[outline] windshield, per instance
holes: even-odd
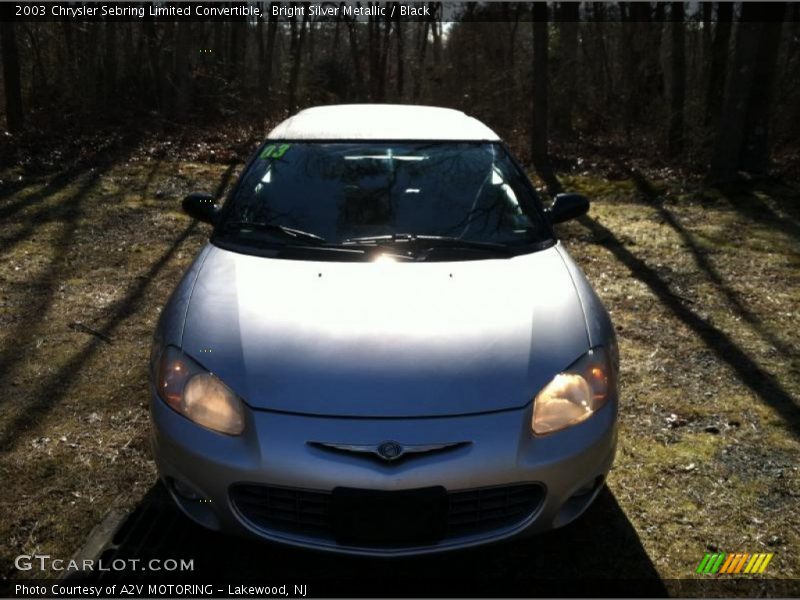
[[[264,146],[245,174],[223,213],[223,219],[218,226],[219,235],[240,243],[267,241],[286,244],[340,245],[393,240],[397,235],[407,241],[421,238],[483,243],[507,246],[526,246],[549,238],[550,233],[531,189],[502,146],[495,143],[406,142],[288,143],[275,142]]]

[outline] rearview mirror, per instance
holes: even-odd
[[[580,194],[574,193],[563,193],[557,194],[551,206],[545,211],[551,223],[555,224],[564,222],[578,217],[588,212],[590,204],[588,198]]]
[[[182,203],[182,208],[189,216],[200,221],[212,224],[216,223],[219,213],[219,209],[216,205],[213,195],[205,192],[193,192],[185,197]]]

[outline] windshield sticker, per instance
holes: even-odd
[[[259,157],[261,159],[280,159],[288,151],[291,146],[290,144],[284,144],[278,145],[270,144],[263,150]]]

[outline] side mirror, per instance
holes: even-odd
[[[563,193],[557,194],[551,206],[544,210],[552,224],[561,223],[578,217],[588,212],[590,204],[588,198],[580,194],[574,193]]]
[[[203,192],[193,192],[185,197],[182,203],[182,208],[189,216],[200,221],[212,224],[216,223],[219,213],[219,209],[216,205],[213,195]]]

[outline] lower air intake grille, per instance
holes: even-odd
[[[341,501],[333,502],[333,493],[251,484],[233,485],[230,491],[233,503],[244,518],[260,529],[294,535],[313,537],[330,540],[343,538],[343,532],[336,529],[342,521],[336,512],[348,509]],[[518,484],[449,492],[440,487],[446,509],[442,514],[444,521],[438,529],[443,532],[438,539],[465,537],[500,530],[519,524],[536,511],[544,497],[544,488],[537,484]],[[387,492],[372,492],[368,490],[357,490],[359,503],[369,502],[372,494],[376,504],[393,505],[392,512],[385,515],[385,520],[395,523],[398,518],[413,518],[421,509],[414,505],[413,491],[398,492],[408,496],[407,515],[398,514],[397,503],[387,502]],[[362,540],[366,544],[409,545],[431,543],[430,536],[418,539],[392,539],[393,534],[387,533],[386,539],[379,539],[382,528],[380,511],[376,514],[370,514],[369,539]],[[347,543],[359,543],[359,538],[346,531]],[[386,527],[387,532],[396,531],[396,527]],[[429,492],[432,488],[419,491]]]
[[[513,525],[523,520],[536,510],[544,496],[542,487],[534,484],[481,488],[455,492],[448,494],[448,535],[466,535],[498,529]]]
[[[232,500],[244,517],[258,526],[283,532],[310,535],[327,535],[330,529],[330,494],[296,489],[255,485],[236,485],[231,490]]]

